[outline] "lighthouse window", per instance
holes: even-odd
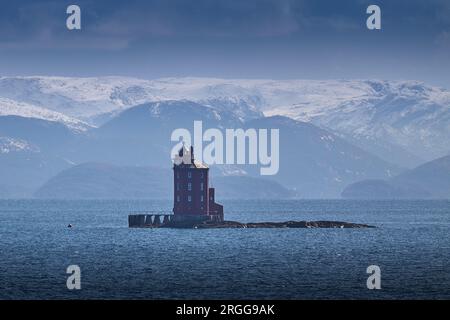
[[[188,178],[192,178],[192,172],[190,171],[188,171]]]
[[[176,187],[177,191],[181,190],[180,189],[180,184],[178,183],[177,182]]]
[[[176,198],[177,202],[180,202],[180,196],[178,194]]]
[[[204,200],[204,198],[202,194],[200,197],[200,201],[203,202]]]
[[[189,194],[187,198],[189,203],[190,201],[191,203],[192,199],[190,195]]]
[[[188,191],[191,191],[192,189],[192,183],[189,182],[188,185]]]
[[[202,179],[204,176],[204,175],[203,171],[201,171],[200,176]]]
[[[202,192],[204,189],[204,184],[203,181],[200,185],[200,188]]]

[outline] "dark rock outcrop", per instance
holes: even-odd
[[[175,216],[171,214],[148,214],[143,213],[139,214],[130,214],[128,217],[128,223],[130,228],[168,228],[191,229],[206,229],[229,228],[374,228],[374,226],[363,224],[335,221],[296,221],[274,222],[252,222],[244,223],[236,221],[221,221],[198,219],[175,219]]]
[[[171,228],[188,228],[201,229],[224,228],[373,228],[375,227],[365,224],[361,224],[336,221],[297,221],[275,222],[268,222],[244,223],[233,221],[225,221],[219,222],[207,221],[199,223],[194,223],[185,221],[183,222],[177,222],[173,221],[169,223],[161,225],[160,227]]]

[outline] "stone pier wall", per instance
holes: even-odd
[[[192,215],[180,214],[176,215],[172,214],[147,214],[143,213],[141,214],[130,214],[128,217],[128,221],[129,227],[142,228],[152,228],[168,226],[178,226],[191,225],[210,221],[211,222],[219,222],[223,221],[223,217],[218,215]]]
[[[173,214],[133,214],[128,216],[128,221],[129,227],[157,227],[170,222],[173,220]]]

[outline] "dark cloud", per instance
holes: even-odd
[[[225,37],[229,38],[268,37],[327,34],[331,36],[335,33],[345,32],[349,35],[365,32],[365,8],[373,2],[360,0],[349,1],[299,0],[141,0],[115,1],[94,0],[62,1],[58,0],[30,1],[11,1],[3,6],[0,15],[0,44],[25,44],[31,40],[36,46],[41,42],[43,46],[49,46],[53,41],[56,46],[66,41],[72,41],[65,28],[65,10],[68,5],[74,3],[81,6],[83,17],[83,37],[77,40],[77,45],[82,45],[84,40],[87,47],[94,45],[102,37],[108,41],[116,41],[121,44],[154,37]],[[418,32],[439,35],[450,25],[449,1],[439,0],[424,1],[414,0],[405,1],[396,0],[392,1],[378,1],[383,10],[383,21],[393,34]]]
[[[449,66],[448,48],[450,28],[450,0],[384,0],[380,1],[364,0],[120,0],[22,0],[3,2],[0,12],[0,68],[7,73],[43,73],[88,75],[103,74],[121,74],[151,77],[175,75],[269,77],[283,78],[302,77],[316,78],[337,77],[416,78],[420,80],[437,79],[441,82],[450,83],[450,76],[444,74],[445,67]],[[66,9],[69,4],[78,4],[82,10],[82,31],[68,31],[65,26]],[[366,29],[366,7],[371,4],[378,4],[382,9],[382,30],[373,32]],[[378,65],[373,67],[374,60]]]

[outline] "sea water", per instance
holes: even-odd
[[[128,214],[137,211],[150,211],[154,213],[168,213],[171,209],[171,201],[108,201],[0,200],[0,299],[70,299],[89,298],[112,299],[282,299],[416,299],[450,299],[450,201],[359,201],[339,200],[223,201],[226,219],[240,221],[333,220],[371,224],[378,228],[370,229],[129,229],[127,223]],[[81,290],[69,290],[66,285],[68,265],[79,265],[81,272]],[[369,265],[378,265],[381,270],[381,290],[368,290],[366,283],[369,276],[366,272]]]

